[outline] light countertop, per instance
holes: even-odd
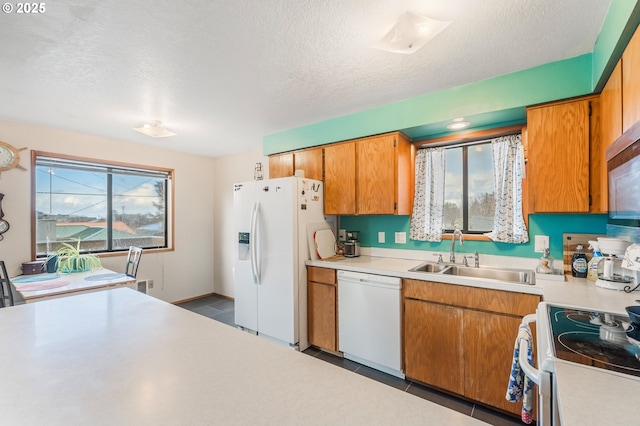
[[[431,258],[426,254],[424,259],[404,259],[380,256],[364,256],[328,261],[316,260],[308,261],[306,265],[368,273],[486,288],[540,295],[545,302],[596,311],[616,313],[626,315],[625,307],[638,304],[635,299],[640,300],[640,292],[628,293],[596,287],[594,282],[569,276],[565,277],[566,281],[537,280],[535,285],[513,284],[491,280],[442,275],[435,273],[409,272],[410,269]],[[564,425],[600,425],[605,424],[628,425],[637,423],[635,410],[631,410],[633,395],[640,393],[640,378],[633,376],[617,375],[600,369],[584,367],[579,364],[560,362],[555,366],[555,375],[558,385],[558,399],[560,414]],[[535,268],[535,264],[518,259],[510,258],[499,259],[497,256],[490,260],[491,266],[506,265],[515,268]]]
[[[301,353],[126,288],[119,288],[0,309],[0,333],[3,337],[3,349],[0,353],[0,365],[5,366],[0,387],[3,424],[38,425],[125,425],[292,424],[365,424],[369,425],[414,424],[480,425],[480,421]]]
[[[585,279],[568,276],[564,281],[537,279],[535,285],[511,283],[488,279],[482,279],[435,273],[411,272],[409,270],[421,264],[425,260],[374,256],[365,255],[353,258],[343,258],[336,260],[307,260],[307,265],[327,268],[421,280],[523,293],[540,295],[545,302],[585,308],[591,310],[626,314],[624,307],[636,304],[635,300],[640,298],[640,292],[628,293],[596,287],[594,283]],[[501,261],[494,256],[489,266],[494,267],[500,265],[504,267],[536,269],[531,264],[516,258],[503,257]],[[429,260],[434,260],[429,256],[423,256]]]

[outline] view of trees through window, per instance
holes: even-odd
[[[167,247],[167,187],[170,175],[165,171],[123,168],[102,164],[44,158],[36,158],[36,254],[42,256],[56,251],[63,241],[75,245],[80,242],[81,251],[100,252],[127,250],[131,245],[145,248],[156,248]]]
[[[446,231],[451,231],[457,228],[467,233],[473,233],[490,232],[493,228],[495,206],[494,195],[495,197],[494,185],[492,151],[490,142],[483,142],[477,144],[446,148],[445,202],[444,207],[444,226]]]

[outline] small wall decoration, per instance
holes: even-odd
[[[5,142],[0,141],[0,173],[14,168],[18,168],[23,170],[27,169],[19,164],[20,160],[20,152],[27,149],[26,147],[18,149],[15,148],[11,145]]]

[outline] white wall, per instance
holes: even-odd
[[[17,148],[28,147],[27,151],[22,151],[20,164],[29,170],[25,171],[16,169],[4,172],[0,177],[0,193],[5,194],[2,206],[10,228],[0,243],[0,259],[5,261],[10,276],[19,275],[22,262],[31,260],[31,150],[44,151],[96,159],[175,169],[175,232],[174,251],[159,253],[145,252],[140,263],[138,279],[154,279],[154,287],[148,293],[165,301],[178,301],[214,292],[214,266],[211,260],[214,256],[214,192],[209,189],[215,185],[214,163],[223,164],[223,160],[215,162],[213,158],[198,156],[157,148],[51,128],[4,120],[0,120],[0,140],[10,144]],[[124,270],[125,256],[103,257],[103,267],[118,271]]]
[[[234,225],[233,210],[233,183],[253,180],[255,164],[261,161],[264,172],[264,178],[268,179],[268,158],[262,155],[261,142],[257,148],[239,154],[216,158],[214,162],[214,180],[215,206],[214,210],[215,246],[214,266],[215,276],[215,292],[230,297],[234,297],[233,270],[233,257],[236,252],[237,237],[233,229]]]

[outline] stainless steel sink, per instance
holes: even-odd
[[[444,270],[449,267],[449,265],[442,263],[429,262],[425,262],[421,264],[409,270],[409,271],[414,272],[421,272],[438,273]]]
[[[490,279],[514,283],[525,284],[535,284],[535,275],[533,270],[516,269],[487,268],[483,267],[477,268],[443,263],[429,262],[425,262],[409,270],[411,272],[421,272],[451,275],[483,279]]]
[[[480,268],[457,266],[451,265],[451,266],[443,270],[442,273],[451,275],[489,279],[525,284],[535,284],[535,275],[533,270],[504,269],[494,268]]]

